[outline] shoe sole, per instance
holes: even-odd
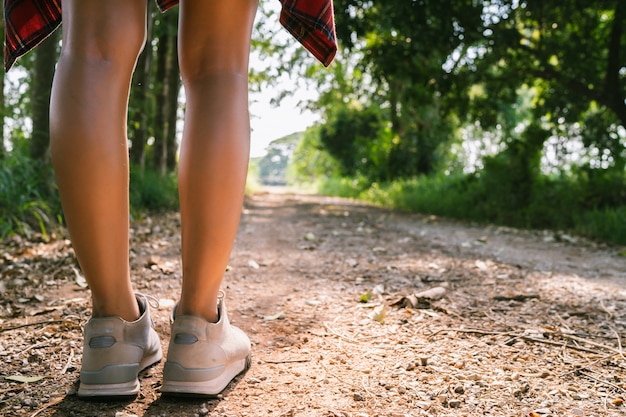
[[[251,360],[251,356],[249,355],[245,358],[234,362],[225,366],[224,371],[219,377],[211,380],[194,382],[190,381],[180,381],[164,380],[161,390],[162,394],[169,396],[203,398],[213,398],[217,396],[239,375],[244,373],[250,368]]]
[[[162,358],[162,352],[160,348],[157,352],[143,359],[140,363],[138,368],[139,370],[135,379],[124,383],[108,384],[86,384],[81,381],[77,392],[77,396],[83,399],[103,399],[110,398],[133,397],[139,393],[140,386],[138,378],[139,374],[148,368],[158,363]]]

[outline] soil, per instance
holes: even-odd
[[[89,295],[66,236],[11,238],[3,242],[0,265],[0,414],[8,416],[343,416],[358,417],[389,416],[626,416],[626,359],[623,348],[626,338],[626,248],[611,246],[555,232],[521,230],[456,222],[435,217],[390,211],[348,200],[274,191],[249,196],[223,288],[232,322],[247,332],[253,344],[252,368],[233,382],[220,398],[175,400],[160,395],[162,363],[147,370],[140,378],[142,388],[137,398],[124,402],[84,402],[75,396],[82,351],[82,327],[89,316]],[[178,213],[168,213],[132,220],[132,261],[134,288],[161,301],[153,316],[165,350],[169,336],[168,316],[179,292],[181,279]]]

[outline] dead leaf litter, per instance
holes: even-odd
[[[253,366],[218,399],[174,401],[160,396],[162,363],[141,374],[141,392],[133,401],[97,403],[79,401],[75,395],[82,350],[82,328],[89,315],[89,295],[68,239],[55,235],[48,241],[15,237],[4,240],[0,262],[0,414],[16,416],[316,416],[368,417],[379,416],[620,416],[625,414],[626,382],[626,261],[625,250],[557,233],[463,224],[434,217],[392,212],[341,199],[283,193],[264,193],[248,197],[224,286],[233,323],[247,331],[253,344]],[[135,289],[161,300],[153,316],[165,350],[169,336],[168,318],[181,286],[179,216],[174,213],[146,217],[132,222],[131,261]]]

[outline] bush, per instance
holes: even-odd
[[[567,230],[587,237],[620,244],[626,244],[626,204],[615,198],[615,193],[606,193],[611,199],[601,199],[599,190],[607,190],[612,185],[617,192],[619,183],[613,175],[603,176],[607,183],[600,183],[599,175],[587,184],[573,177],[561,177],[555,178],[541,177],[534,181],[528,190],[528,195],[519,197],[517,188],[511,188],[509,180],[481,172],[482,175],[466,174],[448,175],[440,174],[384,183],[368,183],[362,179],[338,178],[325,179],[319,188],[319,193],[359,199],[384,207],[463,220],[525,228]],[[589,194],[594,196],[594,205],[590,206]],[[522,206],[519,201],[526,201]]]
[[[135,217],[145,211],[157,212],[171,210],[177,210],[179,205],[177,178],[176,173],[169,173],[165,175],[149,170],[142,170],[136,166],[131,166],[130,194],[131,212]]]
[[[43,162],[33,160],[25,156],[20,152],[14,152],[2,161],[0,168],[0,236],[4,237],[15,233],[28,236],[36,232],[40,232],[45,240],[52,229],[58,227],[61,217],[61,207],[56,185],[51,167]]]

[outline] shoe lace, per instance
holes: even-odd
[[[138,292],[135,293],[140,296],[145,298],[150,306],[154,309],[159,309],[160,305],[159,301],[155,296]]]

